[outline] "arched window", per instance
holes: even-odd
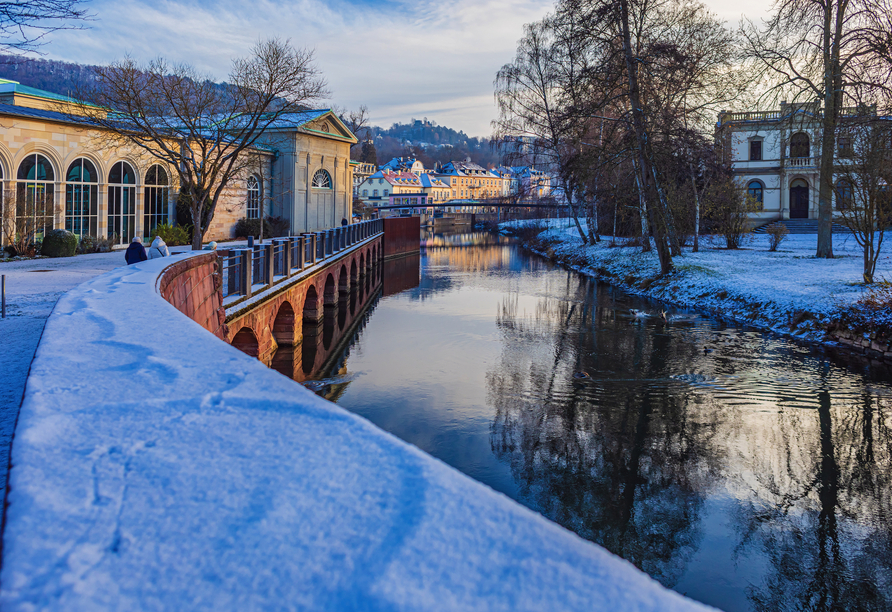
[[[159,165],[154,165],[149,168],[146,177],[144,195],[144,236],[151,236],[152,231],[160,224],[165,224],[169,222],[168,198],[168,187],[169,183],[167,172]]]
[[[252,219],[260,218],[260,184],[258,178],[254,176],[248,177],[247,186],[247,207],[246,214],[247,218]]]
[[[128,163],[122,161],[114,164],[109,174],[108,199],[108,237],[113,238],[117,244],[128,244],[134,236],[135,229],[136,181],[136,174],[133,169]]]
[[[324,170],[317,170],[313,177],[312,184],[312,188],[323,189],[332,189],[332,183],[331,178],[328,172]]]
[[[851,208],[853,204],[853,200],[854,192],[852,184],[848,179],[842,179],[837,182],[835,189],[836,193],[836,206],[837,210],[847,210]]]
[[[70,165],[66,174],[66,200],[65,229],[79,235],[98,236],[98,174],[92,162],[83,158],[78,158]]]
[[[761,206],[764,202],[764,186],[760,181],[754,180],[748,183],[747,188],[748,195]]]
[[[54,170],[48,159],[40,154],[31,154],[24,159],[18,169],[17,180],[15,232],[19,234],[31,234],[35,240],[41,240],[45,232],[54,228]]]
[[[810,152],[809,137],[804,132],[800,132],[793,135],[790,141],[790,157],[796,158],[803,157],[810,157]]]

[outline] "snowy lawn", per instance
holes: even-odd
[[[701,240],[701,250],[697,254],[685,247],[682,256],[673,259],[677,270],[670,276],[655,280],[659,273],[659,264],[655,250],[644,254],[639,247],[610,247],[611,238],[605,237],[600,244],[583,247],[576,227],[568,228],[566,220],[554,220],[551,228],[539,237],[554,240],[550,255],[582,271],[602,278],[629,291],[654,297],[679,306],[692,307],[750,324],[814,340],[824,340],[824,326],[831,321],[834,311],[857,300],[863,293],[861,249],[851,234],[833,234],[834,260],[814,258],[817,235],[789,235],[776,252],[768,252],[768,237],[756,235],[739,250],[722,249],[720,240],[709,237]],[[892,278],[892,236],[887,233],[875,278]]]
[[[321,398],[206,332],[157,295],[156,278],[169,260],[153,260],[100,275],[64,295],[49,318],[32,365],[13,448],[0,585],[0,607],[9,611],[126,610],[412,610],[557,611],[561,610],[690,611],[708,609],[666,589],[629,564]]]

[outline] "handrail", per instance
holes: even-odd
[[[217,268],[221,278],[221,288],[224,298],[235,296],[250,297],[288,279],[295,274],[327,262],[336,254],[356,244],[383,232],[383,219],[376,219],[345,226],[283,238],[275,238],[268,244],[217,250]]]

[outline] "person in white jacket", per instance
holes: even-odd
[[[170,255],[169,250],[165,242],[161,238],[160,236],[156,236],[152,243],[148,253],[148,259],[153,259],[161,257],[166,257]]]

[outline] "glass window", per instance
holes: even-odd
[[[754,180],[749,182],[747,188],[748,194],[753,200],[757,202],[761,205],[763,202],[764,189],[762,183]]]
[[[854,152],[852,138],[846,135],[842,135],[837,138],[838,150],[838,156],[842,158],[848,158],[852,157]]]
[[[364,189],[362,193],[363,196],[367,196],[368,194],[368,189]]]
[[[800,132],[792,136],[790,143],[790,156],[795,158],[800,157],[810,157],[809,137],[804,133]]]
[[[75,234],[80,235],[98,236],[98,174],[94,166],[89,160],[81,158],[76,160],[70,165],[66,174],[65,217],[65,229]]]
[[[762,161],[762,140],[750,140],[750,152],[749,159],[752,161]]]
[[[136,173],[128,163],[122,161],[113,165],[109,175],[108,198],[108,223],[107,233],[117,244],[128,245],[134,236],[136,219],[135,210],[136,191],[135,182]]]
[[[18,180],[16,194],[15,229],[16,234],[30,235],[33,240],[41,240],[45,232],[54,228],[54,169],[47,158],[39,154],[31,154],[24,159],[19,167],[17,176]]]
[[[247,187],[246,216],[250,219],[255,219],[260,217],[260,184],[258,179],[255,175],[248,178]]]
[[[842,180],[838,181],[836,186],[837,210],[847,210],[852,207],[853,199],[853,188],[851,182],[843,178]]]
[[[385,189],[384,191],[383,189],[383,196],[385,196],[385,197],[389,195],[389,190]]]
[[[168,176],[166,172],[161,166],[156,164],[150,167],[146,177],[144,195],[144,236],[151,236],[152,231],[160,224],[165,224],[169,222],[168,196]]]
[[[322,189],[332,189],[332,183],[331,178],[328,172],[324,170],[319,170],[313,175],[312,186],[313,188]]]

